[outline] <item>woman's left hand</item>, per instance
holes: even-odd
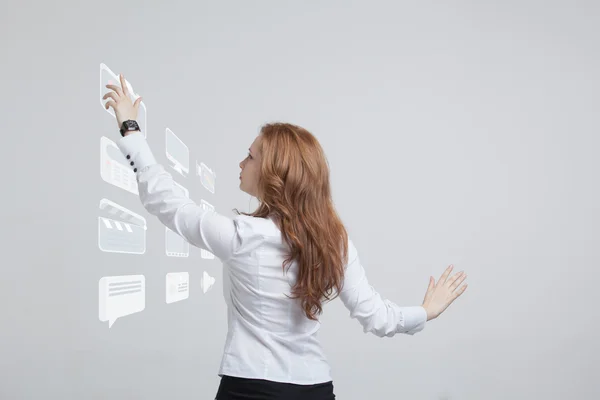
[[[124,77],[121,73],[120,76],[121,87],[114,85],[106,85],[106,87],[114,91],[109,92],[104,95],[103,100],[109,98],[114,99],[106,102],[105,107],[107,110],[111,106],[114,110],[118,127],[121,128],[123,122],[127,120],[137,120],[138,111],[142,98],[141,96],[132,104]]]

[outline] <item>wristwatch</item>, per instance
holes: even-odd
[[[122,136],[125,136],[125,133],[129,131],[141,131],[139,127],[139,126],[135,120],[127,120],[122,123],[121,129],[120,127],[120,132]]]

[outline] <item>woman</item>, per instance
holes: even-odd
[[[130,127],[118,144],[136,174],[141,202],[146,210],[193,245],[211,252],[223,262],[224,292],[228,310],[228,332],[219,373],[221,380],[216,399],[335,399],[328,363],[317,337],[323,302],[339,296],[351,315],[360,322],[364,330],[381,337],[403,333],[411,335],[422,330],[426,322],[440,315],[468,286],[459,287],[466,277],[463,272],[450,276],[452,265],[447,268],[436,285],[431,276],[422,306],[400,307],[382,298],[369,284],[355,248],[334,209],[330,192],[328,164],[319,143],[308,131],[290,124],[266,124],[250,147],[248,155],[240,164],[240,189],[261,200],[258,209],[252,214],[240,213],[233,219],[203,209],[174,188],[172,176],[156,161],[143,135],[131,121],[135,121],[141,97],[132,104],[124,78],[120,76],[121,86],[107,85],[113,91],[106,94],[106,108],[113,107],[119,127]]]

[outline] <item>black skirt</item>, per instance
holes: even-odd
[[[217,394],[214,400],[243,400],[247,399],[260,400],[334,400],[333,385],[332,381],[323,383],[306,385],[277,382],[259,379],[254,379],[235,377],[224,375],[221,379]]]

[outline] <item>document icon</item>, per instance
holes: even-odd
[[[186,299],[189,297],[189,272],[178,272],[176,273],[166,273],[166,303],[168,304]]]
[[[107,252],[139,254],[145,253],[146,245],[146,220],[141,216],[107,199],[101,199],[99,208],[102,214],[98,218],[98,226],[99,246],[100,250]]]
[[[109,329],[118,318],[140,312],[145,309],[145,277],[142,275],[127,275],[125,276],[120,276],[104,277],[99,280],[99,320],[104,322],[109,321]]]
[[[198,164],[196,161],[196,172],[200,179],[201,183],[207,190],[213,194],[215,193],[215,187],[216,173],[206,166],[206,164],[202,163]]]
[[[188,242],[182,237],[167,227],[165,227],[165,248],[167,256],[176,257],[189,257],[189,252],[190,246]]]
[[[215,258],[214,254],[213,254],[207,250],[203,249],[201,249],[201,258],[206,259],[213,259]],[[203,210],[213,210],[216,208],[206,201],[202,199],[200,205]]]
[[[138,195],[138,186],[135,173],[122,153],[114,141],[102,135],[100,142],[100,168],[101,176],[104,181],[134,194]]]
[[[106,102],[112,99],[103,100],[104,95],[109,92],[113,92],[113,90],[105,86],[108,85],[115,85],[121,88],[120,78],[115,74],[110,69],[106,64],[102,63],[100,65],[100,103],[102,106],[111,116],[116,118],[114,111],[110,106],[107,110],[105,107]],[[137,119],[136,120],[144,137],[147,137],[146,108],[144,101],[142,101],[139,106]],[[129,92],[129,96],[133,104],[140,96],[134,92],[132,85],[129,81],[125,80],[126,85]]]

